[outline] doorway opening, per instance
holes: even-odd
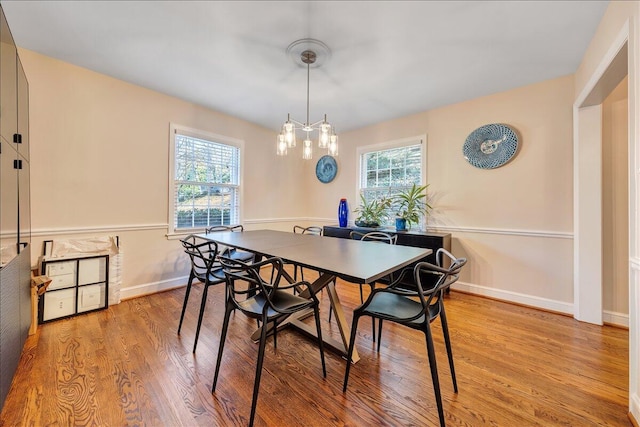
[[[628,305],[629,287],[629,191],[627,185],[622,196],[617,186],[633,177],[628,167],[629,143],[629,125],[628,92],[620,93],[629,85],[625,83],[628,73],[628,45],[626,37],[610,59],[604,62],[602,70],[586,95],[574,105],[574,304],[574,317],[578,320],[603,325],[605,308],[604,301],[606,292],[608,323],[614,323],[625,319],[616,310],[622,305]],[[625,302],[620,301],[620,287],[624,287],[626,294]],[[617,268],[625,268],[621,273]]]

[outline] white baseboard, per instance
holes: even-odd
[[[603,322],[609,324],[625,327],[629,328],[629,315],[627,314],[615,312],[608,311],[604,310],[603,313]]]
[[[516,303],[541,309],[567,314],[573,316],[574,314],[574,307],[573,303],[564,302],[508,291],[492,288],[485,287],[473,284],[461,282],[457,282],[452,288],[473,294],[489,297],[508,302]],[[603,321],[608,324],[629,328],[629,314],[607,311],[603,311]]]
[[[129,299],[173,289],[180,287],[186,286],[188,280],[188,276],[184,276],[163,281],[156,282],[139,285],[130,287],[122,288],[120,292],[121,299]]]
[[[473,294],[485,296],[508,302],[511,302],[533,307],[556,312],[573,315],[574,311],[573,303],[568,303],[510,291],[501,290],[463,282],[456,282],[451,288]]]
[[[633,425],[638,425],[638,422],[640,422],[640,396],[637,395],[639,394],[633,393],[630,397],[630,415],[634,418],[635,424]]]
[[[573,315],[573,304],[518,293],[461,282],[457,282],[452,288],[473,294],[490,297],[508,302],[512,302],[543,309]],[[138,285],[121,289],[121,299],[129,299],[151,294],[158,292],[170,290],[179,287],[185,286],[188,280],[188,275],[167,280]],[[612,320],[611,323],[618,323]]]

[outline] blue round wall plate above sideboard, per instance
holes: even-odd
[[[485,169],[493,169],[502,166],[511,160],[515,155],[518,149],[518,138],[514,130],[505,124],[495,124],[488,124],[478,128],[469,134],[463,146],[463,154],[465,159],[472,165],[478,168]]]
[[[316,165],[316,175],[319,181],[323,183],[328,183],[332,181],[335,177],[338,169],[336,161],[334,157],[327,155],[323,155],[318,161]]]

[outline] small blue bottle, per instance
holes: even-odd
[[[348,211],[347,200],[346,198],[342,198],[339,203],[338,212],[339,227],[345,227],[347,226],[348,218]]]

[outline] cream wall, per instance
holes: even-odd
[[[603,162],[602,169],[603,188],[602,195],[602,210],[603,224],[602,228],[603,258],[603,307],[605,311],[628,316],[629,292],[629,255],[628,198],[629,194],[628,177],[628,78],[625,78],[611,94],[606,98],[602,105],[603,119],[602,158]]]
[[[167,239],[169,124],[174,123],[244,140],[243,201],[242,216],[247,227],[263,227],[289,229],[294,218],[305,218],[307,210],[304,203],[290,203],[291,199],[305,201],[305,188],[298,183],[306,166],[292,157],[276,158],[273,132],[247,122],[20,48],[19,54],[27,75],[30,92],[32,249],[32,264],[37,262],[42,240],[112,234],[120,236],[123,253],[123,296],[131,296],[184,284],[188,269],[179,242]]]
[[[356,207],[357,147],[419,135],[427,134],[427,177],[434,207],[429,225],[451,232],[455,254],[468,257],[470,261],[457,288],[567,313],[572,312],[572,136],[573,77],[560,78],[382,123],[342,135],[340,140],[339,173],[335,181],[329,184],[312,183],[311,191],[315,196],[310,202],[312,212],[322,218],[334,217],[339,197],[348,197],[352,211]],[[519,133],[521,147],[516,157],[505,166],[492,170],[477,169],[466,162],[462,154],[462,146],[468,134],[478,127],[488,123],[506,123]]]

